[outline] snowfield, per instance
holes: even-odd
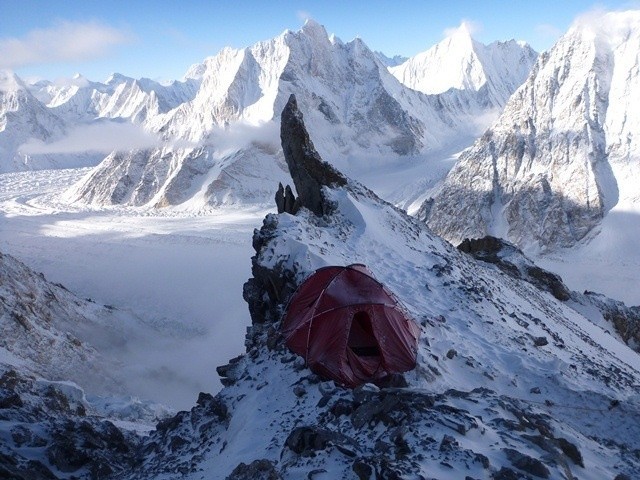
[[[157,344],[149,339],[139,338],[129,347],[126,362],[134,367],[122,379],[132,388],[130,393],[178,408],[190,407],[200,391],[216,392],[221,386],[214,368],[242,352],[245,327],[250,324],[249,314],[242,298],[242,285],[250,275],[251,240],[253,229],[260,225],[266,209],[258,207],[230,211],[220,210],[200,213],[115,207],[97,209],[66,205],[60,201],[60,193],[88,172],[86,168],[2,174],[0,180],[0,251],[13,255],[35,270],[44,273],[48,280],[62,284],[80,297],[127,310],[144,321]]]

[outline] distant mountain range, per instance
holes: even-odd
[[[78,77],[62,86],[43,81],[20,90],[31,99],[30,109],[39,108],[51,113],[48,124],[59,123],[59,131],[41,135],[26,134],[14,140],[6,150],[11,162],[3,160],[4,170],[31,168],[37,158],[39,168],[57,166],[48,161],[47,146],[54,150],[63,137],[89,125],[115,122],[133,125],[137,137],[147,135],[136,149],[122,148],[109,154],[84,181],[68,193],[69,200],[93,203],[165,206],[183,204],[198,208],[208,205],[270,201],[276,183],[287,180],[277,138],[274,118],[290,93],[295,93],[308,113],[308,121],[316,133],[318,149],[331,161],[340,164],[346,158],[387,158],[388,163],[430,152],[458,150],[470,144],[503,106],[507,96],[523,81],[536,56],[530,47],[511,42],[507,48],[477,44],[463,28],[437,46],[421,74],[413,67],[412,80],[432,76],[429,69],[438,64],[437,57],[456,58],[461,71],[472,57],[475,67],[484,77],[472,88],[461,88],[452,78],[450,87],[436,94],[425,94],[400,83],[385,67],[390,62],[369,49],[360,39],[344,44],[312,20],[297,32],[288,31],[273,39],[241,50],[227,49],[191,68],[183,80],[165,86],[147,79],[137,80],[114,74],[104,85]],[[11,121],[5,126],[6,135],[14,135]],[[95,163],[95,154],[87,158],[85,164]],[[505,70],[504,65],[513,63],[515,68]],[[29,145],[38,139],[37,149]],[[476,50],[486,53],[478,57]]]
[[[631,110],[639,98],[638,56],[632,45],[638,40],[638,12],[609,13],[601,25],[580,21],[549,51],[536,60],[536,53],[527,45],[513,40],[483,45],[473,39],[465,23],[436,46],[401,63],[370,50],[360,38],[345,44],[311,19],[299,32],[287,31],[277,37],[244,49],[226,49],[189,69],[183,80],[163,85],[148,79],[134,79],[115,74],[105,83],[92,82],[79,76],[62,85],[44,81],[28,86],[13,74],[3,73],[0,83],[0,171],[98,165],[65,195],[69,202],[197,209],[233,204],[259,204],[271,201],[276,184],[288,181],[277,136],[277,114],[290,94],[295,92],[323,157],[344,170],[371,171],[369,177],[384,183],[391,173],[433,158],[443,159],[476,143],[461,155],[453,171],[445,164],[419,170],[413,178],[402,177],[403,186],[390,199],[404,208],[426,198],[418,214],[438,233],[455,242],[489,233],[542,250],[573,245],[590,235],[609,211],[637,206],[640,198],[634,183],[637,173],[639,123]]]

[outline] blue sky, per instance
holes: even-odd
[[[475,25],[475,38],[485,43],[513,38],[527,41],[539,52],[548,48],[578,15],[595,8],[610,9],[640,8],[640,1],[614,0],[597,2],[572,0],[502,1],[445,0],[345,1],[220,1],[118,0],[102,1],[0,0],[0,68],[10,68],[20,76],[53,79],[71,76],[78,71],[92,80],[104,81],[110,73],[117,72],[132,76],[167,80],[181,77],[190,65],[217,53],[223,46],[242,47],[276,36],[286,29],[298,30],[307,16],[313,18],[346,42],[358,36],[373,49],[389,55],[399,54],[409,56],[425,50],[443,38],[445,30],[458,26],[463,19]]]

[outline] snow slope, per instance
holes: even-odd
[[[423,476],[440,479],[481,478],[580,478],[584,479],[631,478],[640,470],[637,454],[640,427],[636,419],[640,410],[640,356],[554,296],[454,249],[424,226],[352,180],[342,187],[322,188],[326,214],[320,217],[303,208],[296,214],[268,215],[254,239],[253,277],[244,288],[254,324],[247,334],[247,354],[218,369],[227,387],[214,398],[203,394],[194,408],[162,424],[151,434],[144,462],[132,471],[133,478],[254,478],[260,474],[267,478],[397,478]],[[303,360],[287,350],[278,329],[288,298],[296,287],[319,266],[364,263],[401,300],[421,327],[418,367],[387,387],[368,384],[351,391],[319,378],[306,368]],[[310,160],[312,178],[325,167]],[[313,145],[302,148],[311,158]]]
[[[114,362],[121,366],[115,370],[125,391],[142,399],[151,399],[176,409],[190,407],[199,391],[217,392],[221,385],[215,373],[215,367],[243,350],[243,332],[250,321],[241,295],[242,285],[250,272],[251,233],[260,223],[266,211],[248,209],[204,212],[194,215],[179,211],[165,212],[123,208],[95,209],[69,206],[60,201],[61,192],[88,172],[74,169],[8,173],[0,175],[0,250],[17,258],[52,282],[62,284],[82,299],[90,298],[98,304],[116,307],[105,322],[114,324],[115,333],[98,328],[89,344],[101,353],[106,362]],[[129,318],[127,322],[116,320],[122,316]],[[84,343],[85,337],[75,335]],[[78,379],[81,387],[88,387]]]
[[[455,243],[466,237],[481,237],[488,233],[504,237],[521,246],[540,251],[572,246],[591,238],[601,230],[607,236],[615,235],[616,215],[625,214],[635,226],[639,207],[637,181],[640,153],[638,142],[640,124],[634,111],[640,95],[639,63],[640,11],[598,13],[579,19],[551,50],[541,55],[527,81],[510,99],[501,117],[459,160],[432,201],[425,204],[423,214],[431,228]]]
[[[20,151],[20,147],[28,140],[33,139],[41,141],[47,141],[62,137],[65,133],[65,124],[61,119],[38,101],[29,91],[27,87],[16,75],[9,71],[0,70],[0,173],[17,170],[29,170],[50,167],[79,166],[78,159],[66,156],[34,155],[29,155]]]
[[[537,56],[536,52],[528,45],[512,40],[505,42],[495,42],[485,46],[473,39],[469,25],[464,22],[440,43],[396,66],[391,66],[390,71],[401,83],[415,90],[428,94],[438,94],[453,89],[482,92],[487,105],[500,110],[514,91],[522,84],[529,74]]]

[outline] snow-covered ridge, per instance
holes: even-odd
[[[441,42],[424,52],[418,54],[401,64],[390,68],[390,72],[403,84],[413,89],[429,94],[443,93],[450,89],[468,90],[477,92],[484,88],[487,92],[488,100],[497,108],[503,106],[511,95],[527,77],[537,57],[536,53],[529,45],[513,40],[485,45],[473,39],[469,26],[464,23]]]
[[[574,245],[589,236],[612,209],[633,210],[640,208],[636,181],[640,158],[638,142],[640,123],[633,112],[640,98],[640,80],[638,76],[640,57],[637,46],[640,41],[640,11],[629,11],[582,18],[551,49],[540,57],[527,81],[510,99],[500,119],[461,157],[433,201],[425,204],[423,214],[433,229],[453,242],[458,242],[467,237],[481,237],[489,233],[506,238],[519,245],[543,250]]]
[[[0,286],[0,363],[16,365],[23,371],[54,380],[72,380],[92,388],[95,393],[107,390],[115,391],[121,387],[110,372],[114,367],[89,343],[85,343],[87,337],[97,333],[98,329],[103,326],[98,322],[116,318],[105,308],[77,298],[61,286],[52,284],[9,255],[0,253],[0,272],[2,279]]]
[[[299,32],[286,31],[277,37],[243,49],[226,48],[189,70],[201,82],[193,98],[164,114],[154,116],[144,124],[169,144],[143,151],[116,152],[108,156],[85,181],[75,187],[69,196],[72,200],[98,204],[124,203],[134,205],[163,206],[187,204],[194,208],[223,204],[270,202],[274,192],[263,187],[247,189],[251,195],[245,195],[243,184],[256,182],[263,185],[287,181],[273,121],[293,92],[309,114],[308,122],[317,133],[316,145],[329,162],[346,164],[345,159],[358,158],[358,168],[364,170],[368,158],[380,158],[388,164],[403,164],[403,159],[440,151],[457,150],[469,144],[499,107],[488,96],[485,88],[481,92],[451,89],[438,95],[426,95],[403,86],[360,39],[345,43],[327,33],[323,26],[309,19]],[[237,131],[244,132],[242,141],[235,141]]]
[[[637,381],[640,370],[640,356],[550,294],[461,253],[412,218],[377,197],[357,182],[348,179],[346,184],[321,189],[326,213],[320,217],[304,207],[295,214],[268,215],[254,238],[253,276],[244,288],[254,323],[247,336],[247,354],[218,369],[227,387],[213,399],[202,394],[195,408],[161,424],[151,435],[145,463],[135,472],[138,478],[175,475],[196,479],[204,472],[214,471],[222,478],[249,479],[260,473],[285,479],[325,474],[333,478],[404,476],[425,472],[436,478],[516,478],[523,475],[545,478],[579,477],[593,480],[631,474],[639,469],[638,459],[629,450],[640,435],[635,418],[640,410]],[[309,372],[302,359],[287,350],[278,328],[290,294],[315,269],[328,265],[346,265],[356,262],[368,264],[378,279],[397,295],[421,326],[418,367],[387,385],[367,385],[354,390],[344,389]],[[315,169],[311,177],[320,178],[318,158],[310,142],[305,145],[309,160],[296,163]]]

